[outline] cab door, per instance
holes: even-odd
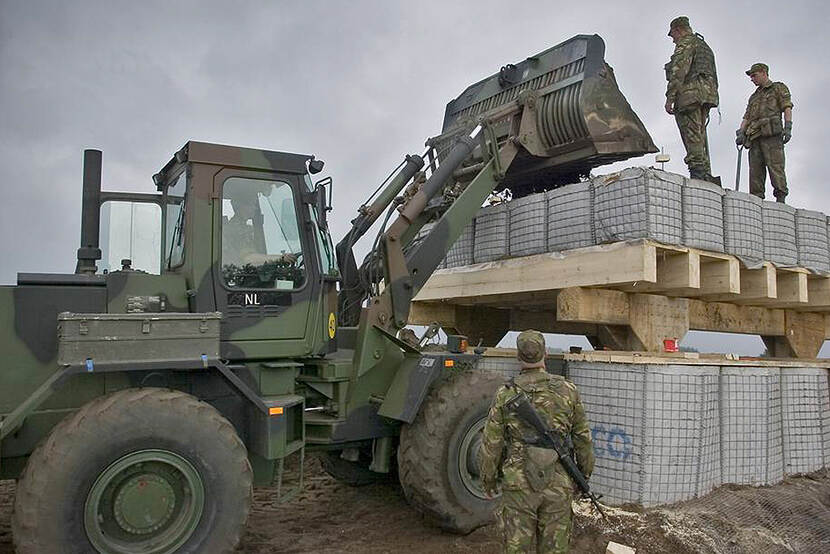
[[[304,203],[300,175],[267,173],[223,168],[214,178],[213,275],[217,309],[224,314],[222,330],[223,355],[231,359],[283,356],[298,356],[310,353],[315,322],[309,321],[318,312],[310,308],[317,305],[320,292],[320,276],[309,234],[308,208]]]

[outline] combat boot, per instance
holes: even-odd
[[[712,176],[711,174],[707,174],[707,176],[703,179],[718,186],[722,187],[721,177],[719,176]]]
[[[691,179],[704,180],[708,180],[707,178],[707,174],[706,172],[694,169],[690,169],[689,171],[689,175]]]
[[[776,202],[779,203],[785,204],[786,195],[781,195],[783,196],[776,196]]]

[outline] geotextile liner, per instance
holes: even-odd
[[[546,195],[542,193],[537,193],[514,200],[508,203],[509,225],[509,254],[513,257],[526,256],[545,252],[547,248],[547,219],[548,211]]]
[[[796,209],[783,203],[764,201],[762,205],[762,212],[764,243],[764,259],[782,267],[795,267],[798,263],[798,249],[796,239]]]
[[[815,211],[800,209],[796,211],[796,240],[798,247],[798,265],[814,272],[827,274],[830,270],[830,252],[828,252],[828,236],[826,218],[825,214]]]
[[[593,180],[594,194],[593,216],[596,240],[600,243],[621,241],[640,238],[648,238],[668,244],[682,244],[683,237],[682,216],[682,199],[683,177],[673,174],[648,168],[630,168],[614,174],[598,177]]]
[[[547,227],[548,251],[561,251],[590,246],[596,244],[592,212],[593,200],[592,182],[588,181],[556,188],[546,193],[548,210]]]
[[[488,262],[508,257],[508,250],[509,222],[507,206],[504,202],[496,205],[486,207],[481,209],[475,219],[474,240],[474,263]]]
[[[727,190],[723,200],[724,226],[724,240],[725,252],[739,258],[748,267],[760,267],[764,254],[762,204],[762,199],[749,194]]]
[[[688,179],[682,191],[683,227],[683,234],[682,245],[717,252],[724,252],[723,198],[725,191],[719,186],[702,180]]]

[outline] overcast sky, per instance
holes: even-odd
[[[313,154],[326,161],[325,174],[334,178],[333,236],[340,238],[361,201],[407,153],[422,153],[424,139],[439,133],[445,104],[473,82],[577,34],[599,34],[606,42],[606,60],[614,67],[618,85],[659,146],[673,157],[666,169],[685,174],[684,155],[674,120],[663,111],[665,84],[663,66],[674,48],[666,33],[672,17],[686,15],[715,51],[720,80],[721,116],[714,112],[709,129],[713,169],[729,187],[734,183],[736,155],[733,136],[753,87],[743,72],[756,60],[769,64],[771,77],[789,85],[795,104],[793,138],[786,148],[791,205],[830,212],[826,154],[830,116],[827,111],[830,7],[824,2],[628,2],[380,1],[164,1],[49,2],[1,0],[0,11],[0,284],[14,283],[18,271],[72,272],[79,239],[82,149],[102,149],[104,189],[153,192],[151,177],[188,139]],[[654,164],[652,155],[607,168]]]

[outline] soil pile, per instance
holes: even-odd
[[[578,503],[573,546],[573,552],[604,553],[607,542],[613,540],[635,547],[638,553],[727,553],[830,552],[830,472],[788,479],[777,486],[761,488],[725,486],[701,499],[650,510],[608,508],[608,520],[603,521],[587,504]],[[405,501],[399,487],[393,484],[379,484],[353,488],[339,483],[322,471],[317,461],[312,459],[306,471],[306,487],[297,498],[284,504],[275,504],[276,490],[268,488],[255,489],[254,505],[239,552],[255,553],[342,552],[348,553],[425,552],[495,553],[500,551],[498,532],[494,526],[480,529],[466,536],[448,534],[424,521]],[[10,527],[14,488],[12,482],[0,482],[0,553],[9,554],[13,551]]]

